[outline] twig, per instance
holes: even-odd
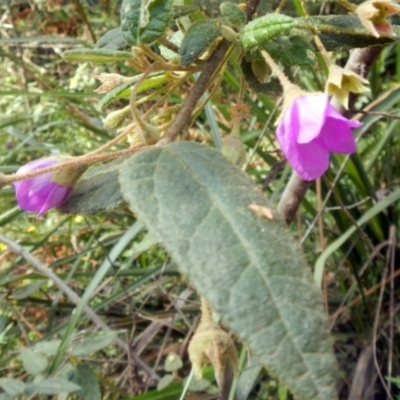
[[[169,127],[164,137],[159,141],[159,145],[164,145],[176,140],[179,135],[183,132],[189,123],[192,113],[203,94],[205,92],[211,81],[219,64],[223,59],[226,53],[232,44],[224,39],[216,50],[205,64],[202,72],[189,94],[186,100],[179,111],[171,125]]]
[[[191,119],[192,113],[198,102],[209,86],[214,77],[218,67],[231,47],[231,43],[224,39],[205,63],[202,72],[175,118],[173,122],[169,127],[164,137],[159,141],[159,145],[164,145],[176,140],[187,127]],[[245,11],[248,21],[249,21],[259,5],[260,0],[247,0]]]
[[[0,233],[0,241],[7,245],[10,250],[22,257],[31,264],[36,271],[45,276],[50,280],[55,283],[60,290],[65,293],[70,300],[78,306],[82,299],[50,269],[44,264],[23,248],[18,244],[4,236]],[[143,361],[134,353],[130,351],[129,346],[118,337],[114,340],[116,344],[132,357],[137,366],[145,371],[151,379],[158,380],[160,379],[156,373]],[[88,318],[98,327],[106,331],[110,331],[111,329],[95,312],[92,308],[87,305],[85,305],[83,310]]]

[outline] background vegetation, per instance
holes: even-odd
[[[0,399],[23,397],[18,388],[25,384],[25,398],[48,398],[52,396],[86,399],[179,399],[191,367],[186,354],[188,342],[198,321],[199,297],[180,276],[166,253],[127,210],[103,212],[93,216],[70,216],[52,211],[40,220],[16,207],[13,189],[9,186],[0,192],[0,232],[12,243],[0,243],[0,377],[7,377]],[[323,179],[311,185],[291,229],[302,245],[309,265],[316,269],[325,264],[323,295],[341,374],[340,397],[347,398],[356,367],[365,369],[357,377],[366,399],[396,398],[400,381],[400,352],[398,312],[398,246],[400,150],[399,146],[400,50],[396,42],[382,49],[369,74],[372,92],[357,99],[355,110],[362,111],[364,125],[358,134],[358,152],[346,165],[346,174],[340,175],[343,157],[334,157],[332,168]],[[105,32],[119,25],[119,1],[63,0],[33,1],[15,0],[0,4],[0,116],[0,172],[11,173],[28,161],[48,155],[65,154],[80,155],[99,147],[115,136],[115,131],[104,129],[102,123],[107,114],[126,105],[128,100],[121,99],[100,112],[97,107],[101,95],[93,92],[99,84],[95,76],[105,71],[131,76],[137,73],[127,63],[119,62],[107,65],[64,61],[60,55],[66,50],[93,45]],[[247,87],[244,98],[249,110],[240,128],[240,136],[247,149],[247,172],[273,202],[277,203],[290,174],[274,137],[277,97],[258,93]],[[216,130],[226,135],[231,129],[231,105],[236,103],[240,84],[238,54],[234,52],[220,86],[208,108],[200,114],[188,132],[192,140],[213,145]],[[239,399],[286,399],[291,395],[258,365],[246,366],[247,349],[238,343],[241,354],[241,380],[236,384]],[[318,67],[297,69],[295,79],[308,90],[324,90],[323,69]],[[211,371],[206,369],[205,380],[187,394],[187,399],[212,399],[218,391]],[[199,11],[194,14],[197,19],[218,12],[218,2],[198,0]],[[311,12],[327,14],[344,11],[334,3],[310,3]],[[61,292],[66,285],[91,308],[78,307]],[[287,12],[295,16],[300,11],[299,4],[294,0],[286,5]],[[280,2],[262,2],[260,13],[273,10]],[[347,51],[336,54],[341,64],[347,60]],[[61,284],[53,282],[47,270],[60,277]],[[171,104],[183,101],[176,95],[168,99]],[[74,383],[82,387],[77,393]]]

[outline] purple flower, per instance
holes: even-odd
[[[44,214],[50,209],[62,205],[67,199],[73,186],[72,184],[61,184],[54,181],[54,173],[46,173],[32,178],[16,182],[13,185],[16,192],[16,198],[19,205],[22,209],[31,212],[38,212],[38,217]],[[51,166],[58,164],[61,161],[56,158],[44,158],[36,160],[30,162],[18,169],[17,173],[25,173]]]
[[[322,93],[304,94],[297,97],[284,111],[276,132],[278,141],[282,150],[288,161],[301,178],[308,181],[313,180],[323,175],[329,166],[329,153],[349,154],[356,151],[356,145],[351,128],[358,128],[362,125],[359,121],[350,120],[341,115],[335,108],[330,105],[328,96]]]

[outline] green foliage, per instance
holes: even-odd
[[[313,65],[315,61],[313,55],[314,57],[313,49],[309,42],[300,36],[292,36],[287,38],[283,37],[279,37],[275,40],[271,40],[263,46],[273,58],[288,66],[300,66],[305,67]]]
[[[248,178],[232,167],[230,163],[217,152],[192,143],[177,143],[164,148],[141,152],[128,160],[120,174],[120,180],[122,193],[138,217],[165,246],[177,263],[180,270],[221,316],[224,323],[249,344],[250,349],[301,398],[318,399],[335,399],[334,376],[334,362],[327,333],[319,293],[312,282],[308,270],[282,221],[274,211],[271,220],[263,219],[248,208],[252,204],[270,208],[271,206]],[[266,308],[257,306],[266,303]]]
[[[236,28],[241,26],[245,24],[246,20],[246,16],[243,10],[242,10],[235,4],[228,2],[223,2],[220,6],[221,14],[225,17],[226,17],[230,25],[231,25]]]
[[[3,21],[0,51],[3,67],[0,73],[0,173],[8,174],[32,159],[62,153],[84,157],[126,131],[127,135],[101,153],[105,162],[93,164],[81,178],[67,202],[40,221],[16,208],[12,186],[1,189],[0,199],[0,398],[116,399],[180,399],[188,392],[202,391],[217,396],[212,368],[205,369],[205,381],[192,381],[185,348],[197,321],[197,293],[205,295],[226,328],[235,334],[241,350],[240,372],[231,387],[231,398],[245,399],[327,399],[346,398],[350,383],[338,377],[325,324],[327,317],[336,345],[334,350],[341,375],[349,377],[366,342],[375,342],[377,360],[393,398],[398,397],[399,345],[392,337],[398,290],[391,273],[397,274],[396,228],[399,224],[399,93],[400,61],[397,37],[375,36],[335,2],[320,10],[320,4],[305,1],[309,16],[298,1],[286,2],[278,14],[273,7],[278,2],[263,2],[248,24],[242,5],[212,1],[124,1],[122,5],[114,0],[94,5],[79,1],[62,4],[52,0],[45,2],[0,4]],[[357,133],[358,153],[350,157],[332,156],[330,170],[320,182],[309,187],[289,233],[275,210],[291,172],[279,150],[274,133],[280,105],[281,86],[260,53],[266,49],[290,80],[309,91],[324,90],[325,62],[312,38],[317,33],[327,51],[335,51],[331,61],[343,66],[349,49],[380,45],[380,52],[368,77],[372,92],[360,95],[348,115],[359,113],[364,125]],[[109,153],[139,144],[140,131],[150,126],[161,133],[161,143],[136,155],[113,159]],[[240,163],[249,178],[210,147],[219,148],[233,138],[241,145]],[[103,95],[92,93],[96,86],[94,76],[104,73],[122,75],[125,79]],[[108,114],[126,109],[120,130],[107,130],[103,124]],[[167,143],[172,128],[184,118],[186,122],[173,137],[202,143]],[[387,397],[379,381],[375,385],[376,396]],[[394,32],[399,34],[398,17],[391,20]],[[223,40],[229,27],[229,43]],[[263,369],[266,364],[274,378]]]
[[[300,18],[296,19],[296,25],[300,27],[309,26],[321,32],[321,39],[328,51],[345,51],[350,49],[392,43],[394,39],[386,36],[382,36],[378,38],[371,36],[371,33],[364,27],[356,16],[346,15],[342,15],[338,16],[327,16]]]
[[[122,35],[128,44],[132,46],[140,44],[151,44],[162,36],[167,28],[173,16],[172,7],[172,0],[123,0],[120,13],[121,19],[121,29]]]
[[[111,49],[105,48],[99,49],[80,49],[68,50],[63,53],[63,58],[67,61],[83,62],[102,63],[113,63],[117,61],[121,61],[128,60],[132,58],[132,54],[128,52],[116,51]]]
[[[294,19],[288,16],[280,14],[268,14],[268,15],[258,18],[248,24],[241,30],[240,43],[246,50],[250,50],[266,43],[279,35],[284,34],[292,29],[294,24]]]
[[[69,213],[92,214],[104,210],[113,209],[119,206],[123,203],[123,199],[119,189],[118,178],[118,171],[125,159],[121,158],[102,165],[92,167],[83,175],[75,186],[73,191],[67,202],[62,205],[60,209],[62,212]]]
[[[128,44],[122,35],[121,28],[119,27],[111,30],[107,32],[97,41],[96,46],[97,48],[114,50],[118,50],[126,48]]]
[[[201,56],[221,34],[220,22],[217,20],[206,20],[202,21],[198,21],[192,24],[185,35],[180,48],[180,64],[183,66],[188,66],[197,60],[197,58]]]

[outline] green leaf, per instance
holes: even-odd
[[[40,342],[39,342],[34,346],[34,350],[44,355],[49,357],[54,356],[57,352],[61,342],[60,340],[48,340]]]
[[[113,49],[102,48],[96,49],[83,48],[79,49],[68,50],[63,53],[62,56],[66,61],[88,62],[97,63],[113,63],[119,61],[123,61],[131,59],[133,57],[131,52],[113,50]]]
[[[271,79],[269,82],[263,83],[255,76],[254,71],[252,67],[252,63],[243,58],[241,64],[241,68],[246,81],[250,88],[255,91],[260,93],[276,95],[280,95],[282,92],[282,88],[279,82],[276,78]]]
[[[157,390],[160,391],[166,388],[173,382],[174,378],[172,374],[168,374],[164,376],[163,376],[157,385]]]
[[[137,216],[165,246],[181,271],[221,316],[224,323],[249,345],[252,352],[257,355],[262,363],[301,399],[316,400],[337,400],[335,385],[335,363],[327,330],[321,295],[314,282],[300,251],[284,223],[252,181],[238,169],[234,167],[218,152],[195,143],[182,142],[141,152],[131,157],[120,171],[121,191]],[[262,218],[249,209],[250,203],[269,208],[273,218]]]
[[[221,29],[218,21],[209,19],[210,20],[204,20],[198,21],[192,24],[184,36],[180,49],[180,64],[183,66],[188,66],[204,53],[217,38],[221,36]]]
[[[41,381],[37,386],[35,392],[39,394],[57,395],[57,394],[74,392],[80,389],[81,387],[71,382],[61,378],[54,377]]]
[[[268,14],[260,18],[253,20],[242,29],[240,37],[240,44],[246,49],[252,49],[258,46],[260,46],[266,43],[273,38],[289,31],[294,27],[294,19],[288,16],[281,14]]]
[[[16,396],[20,394],[24,391],[25,383],[22,381],[17,379],[9,378],[0,378],[0,386],[8,395],[12,396]]]
[[[220,10],[222,15],[228,19],[230,25],[234,27],[239,27],[245,24],[246,20],[246,15],[244,11],[237,6],[239,5],[229,2],[223,2],[220,6]]]
[[[164,366],[165,371],[170,372],[176,371],[176,370],[180,369],[183,365],[183,363],[181,359],[176,353],[172,352],[167,355]]]
[[[17,289],[13,291],[12,295],[14,299],[20,300],[25,299],[30,296],[38,290],[46,281],[47,280],[39,280],[34,282],[18,288]]]
[[[101,110],[108,105],[113,101],[122,98],[129,97],[131,93],[131,87],[139,80],[141,76],[137,75],[118,86],[117,86],[109,92],[100,100],[97,108]],[[168,72],[160,74],[160,73],[151,74],[145,81],[141,83],[137,91],[139,93],[145,90],[151,89],[159,86],[171,80],[171,74]]]
[[[211,381],[206,379],[197,379],[194,375],[193,377],[189,383],[188,390],[194,392],[201,392],[206,390],[210,387],[211,383]],[[187,377],[184,381],[185,383],[186,381]]]
[[[296,19],[296,26],[309,30],[313,29],[317,31],[327,51],[346,51],[355,48],[360,48],[375,45],[383,45],[389,43],[393,43],[396,39],[384,36],[378,38],[374,37],[370,31],[364,28],[357,16],[346,15],[333,16],[305,17]],[[392,25],[393,29],[396,34],[400,34],[400,27]]]
[[[119,50],[127,47],[128,45],[124,38],[123,39],[122,33],[120,27],[118,27],[107,32],[99,39],[95,46],[97,48],[115,50]]]
[[[99,331],[101,332],[90,333],[84,336],[83,338],[76,342],[73,342],[70,344],[69,351],[72,355],[77,356],[85,356],[89,354],[93,353],[106,347],[114,341],[118,334],[118,332],[112,331]]]
[[[28,373],[32,375],[36,375],[40,374],[45,371],[48,365],[48,359],[42,354],[29,348],[26,348],[21,350],[20,354],[24,368]]]
[[[151,44],[162,36],[168,27],[173,17],[172,4],[172,0],[123,0],[120,11],[121,19],[121,32],[123,37],[129,45],[134,46],[140,44]]]
[[[80,177],[67,201],[59,209],[61,212],[73,214],[93,214],[99,211],[116,208],[124,202],[120,191],[118,179],[118,171],[123,161],[127,158],[119,158],[108,163],[92,167]]]
[[[266,43],[264,47],[274,60],[279,61],[284,64],[290,66],[310,66],[314,64],[314,57],[310,58],[313,50],[311,45],[301,36],[293,36],[288,38],[280,37],[273,41]]]
[[[236,391],[236,400],[246,400],[249,396],[254,387],[258,381],[258,379],[262,370],[262,368],[255,356],[250,356],[248,359],[247,364],[242,370],[237,384]]]
[[[81,388],[76,394],[81,397],[85,400],[101,400],[101,394],[100,387],[99,383],[90,367],[86,364],[82,364],[77,366],[73,372],[72,381],[81,387]]]

